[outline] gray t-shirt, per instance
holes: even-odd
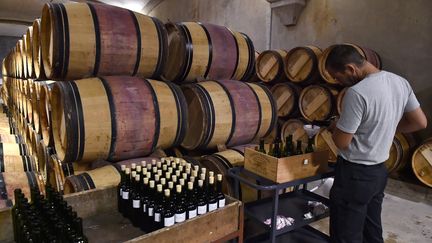
[[[348,161],[356,163],[370,165],[376,164],[384,162],[388,159],[390,149],[398,124],[401,119],[404,112],[412,111],[420,106],[420,105],[410,85],[407,80],[395,74],[381,70],[380,72],[368,75],[366,78],[348,89],[344,97],[342,107],[342,112],[336,127],[344,132],[354,134],[351,142],[349,146],[346,150],[340,150],[338,154]]]

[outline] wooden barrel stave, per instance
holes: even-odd
[[[285,118],[291,117],[295,117],[299,115],[299,109],[298,102],[301,91],[300,87],[290,83],[281,83],[277,84],[271,88],[272,95],[276,103],[276,106],[278,117]]]
[[[334,101],[334,97],[330,89],[324,86],[320,85],[311,85],[302,90],[299,100],[299,108],[302,115],[307,121],[311,122],[315,120],[325,120],[330,117],[333,113]]]
[[[289,53],[285,50],[267,50],[260,53],[256,61],[256,72],[259,79],[264,82],[268,83],[272,83],[280,81],[284,81],[288,79],[287,78],[284,71],[285,61]]]

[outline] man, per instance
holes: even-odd
[[[334,183],[330,193],[331,206],[330,213],[330,233],[332,242],[339,243],[383,242],[381,220],[381,209],[387,178],[387,173],[384,163],[388,158],[391,145],[396,132],[413,132],[427,127],[427,120],[407,80],[393,73],[381,71],[365,60],[351,45],[336,45],[327,57],[326,68],[332,76],[345,86],[349,86],[343,101],[342,112],[333,132],[333,140],[339,149],[339,153],[335,171]]]

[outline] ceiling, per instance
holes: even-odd
[[[0,36],[21,36],[32,23],[34,19],[40,17],[44,3],[53,2],[72,2],[68,0],[0,0]],[[89,0],[88,2],[99,2],[121,7],[146,14],[164,0]],[[75,2],[86,2],[85,0],[75,0]]]

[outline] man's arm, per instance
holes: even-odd
[[[424,129],[427,127],[427,119],[423,111],[420,107],[418,107],[412,111],[406,112],[403,114],[402,118],[399,123],[397,129],[398,132],[407,133],[413,132]]]
[[[330,130],[332,133],[332,138],[337,148],[341,150],[347,149],[352,140],[353,136],[353,134],[344,132],[335,126]]]

